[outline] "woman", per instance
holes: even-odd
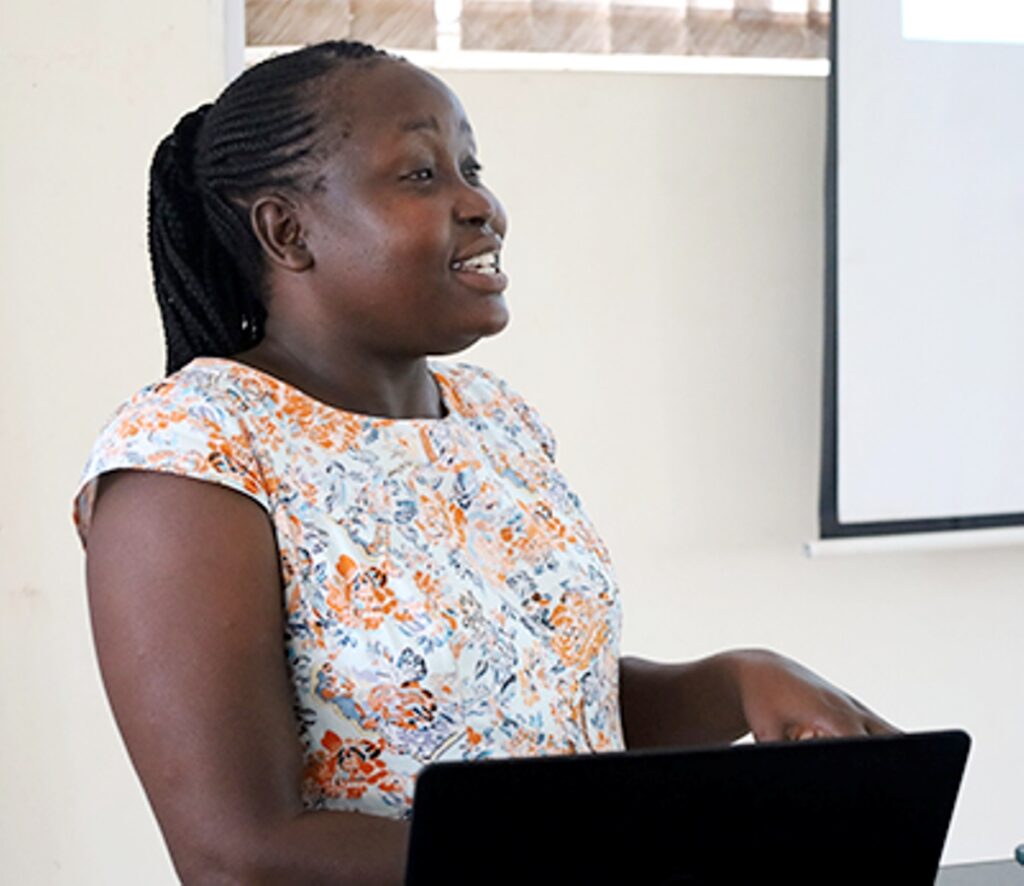
[[[213,104],[186,115],[157,151],[151,177],[150,248],[167,341],[169,376],[125,403],[96,444],[75,509],[87,556],[90,608],[103,676],[117,720],[182,879],[189,882],[400,882],[409,812],[416,772],[431,760],[729,742],[751,730],[758,739],[882,733],[892,728],[848,696],[785,658],[763,651],[731,652],[676,666],[618,657],[619,602],[607,552],[554,463],[554,438],[535,412],[500,380],[479,367],[430,363],[503,329],[508,319],[500,254],[508,223],[501,205],[481,181],[472,131],[457,99],[441,81],[406,62],[358,43],[335,41],[273,59],[245,72]]]

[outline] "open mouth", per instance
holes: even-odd
[[[452,270],[457,271],[469,272],[491,276],[495,276],[501,273],[498,250],[492,250],[466,259],[456,260],[451,263]]]

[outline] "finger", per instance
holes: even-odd
[[[851,700],[864,716],[868,734],[873,735],[895,735],[902,734],[902,730],[887,721],[857,699],[852,697]]]
[[[840,731],[836,731],[839,737],[867,737],[869,734],[866,723],[863,719],[857,718],[851,718],[844,723]]]
[[[868,731],[863,718],[855,716],[843,715],[838,715],[827,718],[823,718],[810,726],[802,727],[806,731],[815,733],[807,737],[828,738],[859,737],[868,736]]]
[[[760,724],[751,724],[751,733],[757,743],[783,741],[787,739],[786,728],[782,723],[775,722]]]
[[[792,724],[786,731],[785,738],[790,741],[801,741],[819,738],[828,736],[820,726],[808,724]]]
[[[786,729],[785,738],[790,741],[800,741],[836,737],[842,733],[833,726],[823,721],[816,721],[812,722],[793,723]]]
[[[873,715],[867,719],[865,724],[869,735],[875,736],[896,735],[903,734],[901,730],[884,720]]]

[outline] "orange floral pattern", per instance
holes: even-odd
[[[257,501],[272,518],[279,547],[286,625],[285,646],[295,697],[296,729],[304,751],[303,801],[311,809],[345,809],[401,818],[410,811],[416,775],[425,764],[439,760],[620,750],[623,745],[618,703],[618,651],[621,621],[617,588],[607,551],[555,463],[555,440],[532,408],[493,374],[468,364],[429,363],[449,411],[445,419],[386,419],[337,410],[276,379],[231,360],[201,357],[179,372],[146,388],[121,407],[93,448],[74,513],[83,541],[87,539],[96,477],[119,468],[161,471],[222,484]]]

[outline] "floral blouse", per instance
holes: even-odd
[[[87,465],[73,515],[86,545],[96,477],[119,468],[160,471],[217,483],[251,498],[269,513],[278,541],[285,615],[284,647],[294,692],[296,727],[304,752],[303,800],[307,808],[350,810],[401,818],[410,812],[416,773],[429,762],[623,749],[618,700],[619,598],[608,552],[554,462],[555,441],[534,410],[489,371],[466,364],[429,363],[449,413],[442,419],[392,419],[355,414],[326,405],[278,379],[231,360],[201,357],[167,379],[144,388],[120,408],[98,439]]]

